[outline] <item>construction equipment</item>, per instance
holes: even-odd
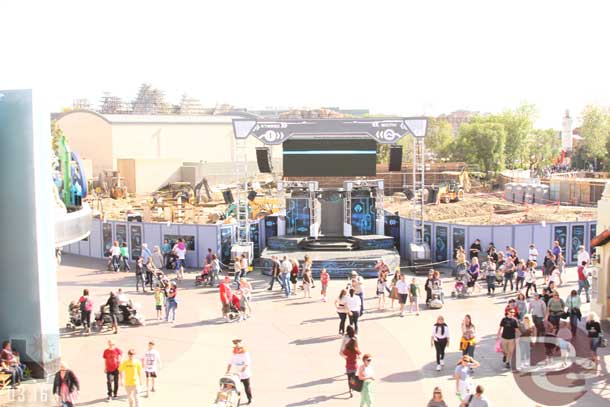
[[[209,202],[213,200],[212,197],[211,191],[208,182],[208,181],[204,176],[199,183],[197,183],[193,189],[194,193],[194,197],[197,204],[202,202],[201,195],[201,190],[203,186],[205,193],[205,202]]]
[[[120,176],[120,172],[112,170],[105,170],[99,174],[97,185],[98,194],[102,194],[110,197],[116,199],[127,198],[128,194],[127,187],[125,182],[125,178]]]
[[[454,202],[458,202],[464,199],[464,191],[461,184],[459,184],[455,181],[448,181],[446,182],[441,182],[437,188],[436,195],[435,204],[439,204],[440,202],[447,203]]]

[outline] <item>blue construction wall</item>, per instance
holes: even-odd
[[[63,248],[63,252],[97,258],[103,258],[108,247],[108,243],[124,236],[128,244],[132,257],[138,254],[142,243],[146,243],[151,250],[156,246],[161,246],[165,238],[172,237],[184,237],[194,243],[194,247],[188,249],[186,257],[186,267],[197,268],[203,267],[208,248],[221,257],[221,228],[231,229],[231,244],[236,240],[236,225],[203,225],[181,224],[153,223],[127,222],[111,221],[103,222],[99,219],[93,219],[91,235],[86,239]],[[251,222],[259,226],[251,229],[258,229],[258,242],[260,253],[265,247],[265,231],[263,219]],[[106,232],[106,242],[104,242],[104,228]]]
[[[505,251],[506,246],[514,247],[521,256],[526,256],[530,244],[534,242],[540,255],[538,264],[541,264],[546,250],[551,248],[556,236],[560,238],[565,249],[563,253],[568,265],[576,265],[576,253],[579,245],[584,245],[590,253],[590,237],[594,235],[596,221],[586,221],[582,222],[571,222],[538,224],[498,225],[465,225],[431,222],[424,222],[431,227],[431,242],[432,260],[439,261],[446,259],[452,259],[456,245],[460,244],[462,236],[466,251],[477,238],[481,240],[481,246],[485,250],[492,241],[499,251]],[[408,258],[408,246],[412,239],[412,220],[401,217],[400,222],[401,226],[400,253],[402,258]]]

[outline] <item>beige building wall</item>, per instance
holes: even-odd
[[[602,318],[610,318],[610,242],[605,245],[597,248],[599,260],[599,267],[597,275],[597,297],[592,304],[592,310],[597,313]],[[602,197],[598,203],[597,214],[597,233],[599,234],[604,231],[610,229],[610,182],[607,182]]]
[[[92,161],[92,176],[96,177],[104,169],[117,169],[127,180],[129,192],[150,189],[137,186],[136,168],[126,162],[119,168],[118,159],[153,160],[179,160],[184,163],[200,163],[207,169],[201,173],[209,178],[211,182],[233,182],[236,141],[234,137],[231,117],[205,117],[184,119],[171,116],[160,118],[156,116],[100,115],[93,112],[70,112],[59,119],[58,124],[67,135],[70,145],[84,158]],[[246,140],[249,175],[253,176],[258,174],[256,162],[256,147],[264,147],[263,143],[251,136]],[[270,146],[275,171],[281,170],[282,146]],[[160,170],[162,174],[168,174],[164,163]]]
[[[120,176],[124,178],[124,182],[127,187],[127,191],[130,193],[135,193],[136,189],[136,176],[135,159],[118,159],[116,164],[116,168],[119,172]]]
[[[92,112],[70,112],[57,120],[57,125],[64,133],[72,150],[78,152],[81,158],[91,160],[93,173],[87,177],[96,177],[103,169],[113,169],[112,150],[112,129],[110,124],[101,116]]]
[[[176,182],[181,180],[182,176],[182,161],[177,159],[117,159],[117,168],[125,179],[125,183],[128,189],[128,192],[140,195],[151,193],[171,182]]]

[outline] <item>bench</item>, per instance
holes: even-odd
[[[4,389],[11,381],[11,375],[6,373],[0,373],[0,390]]]

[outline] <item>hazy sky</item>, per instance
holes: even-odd
[[[339,106],[345,108],[368,108],[375,113],[410,115],[447,113],[457,109],[496,111],[527,101],[536,104],[540,111],[539,126],[559,128],[563,111],[568,107],[576,117],[587,103],[610,104],[610,1],[462,1],[458,0],[388,1],[289,1],[149,1],[43,1],[1,0],[0,5],[0,89],[41,86],[49,92],[54,108],[71,105],[74,98],[87,98],[96,104],[104,90],[131,100],[142,82],[148,82],[165,91],[169,102],[177,102],[183,91],[201,99],[204,106],[225,103],[252,108]]]

